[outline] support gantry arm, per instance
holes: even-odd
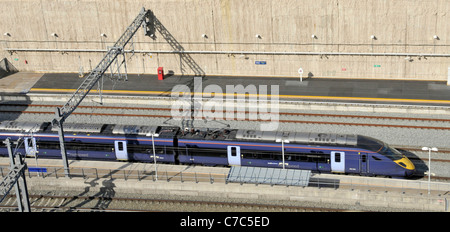
[[[148,24],[152,24],[153,17],[150,17],[152,14],[150,10],[146,10],[143,7],[138,15],[113,46],[109,49],[107,53],[100,62],[85,79],[79,87],[67,102],[66,104],[56,110],[56,115],[52,122],[54,126],[58,127],[58,131],[62,158],[64,166],[64,171],[67,178],[70,174],[67,159],[67,155],[64,144],[63,124],[65,120],[78,106],[107,70],[116,59],[118,55],[123,53],[124,48],[134,35],[142,24],[145,23],[146,35],[149,35],[149,29]]]

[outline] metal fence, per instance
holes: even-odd
[[[113,179],[136,180],[140,181],[145,180],[152,180],[178,181],[185,182],[183,181],[198,182],[219,182],[226,183],[226,175],[219,173],[180,172],[176,171],[161,170],[155,173],[155,171],[139,170],[115,169],[79,168],[70,168],[70,178],[82,178],[86,179],[91,178],[101,179],[99,178]],[[53,168],[29,168],[25,171],[25,175],[29,178],[39,177],[42,178],[47,178],[51,177],[56,178],[65,178],[64,168],[59,167],[55,167]],[[9,168],[0,167],[0,172],[3,178],[9,171]]]

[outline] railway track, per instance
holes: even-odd
[[[405,147],[400,145],[396,146],[397,145],[391,145],[394,147],[398,149],[406,150],[408,151],[423,152],[423,150],[419,147]],[[443,153],[450,153],[450,148],[443,148],[438,150],[440,151],[438,152]]]
[[[308,120],[286,119],[271,119],[271,121],[285,123],[318,124],[335,125],[352,126],[375,127],[400,128],[415,129],[442,130],[450,130],[450,127],[422,125],[408,125],[392,124],[364,123],[344,122],[328,121]],[[279,112],[279,117],[307,117],[330,118],[342,118],[365,119],[390,120],[393,121],[416,121],[429,122],[450,122],[450,119],[434,118],[395,117],[379,116],[353,115],[331,114],[294,113],[290,112]],[[0,104],[3,107],[40,107],[53,108],[49,111],[22,110],[18,109],[0,110],[0,113],[29,114],[43,114],[54,115],[54,110],[53,109],[61,105],[24,104]],[[159,118],[174,118],[174,116],[165,114],[146,114],[140,113],[136,114],[122,113],[106,113],[84,112],[72,112],[73,115],[101,116],[116,117],[136,117]],[[168,108],[136,107],[95,106],[79,106],[80,109],[105,110],[117,110],[128,111],[132,110],[147,111],[156,111],[171,112],[172,109]],[[239,121],[257,121],[264,122],[270,120],[252,119],[246,117]],[[233,111],[234,114],[242,113],[249,114],[254,114],[259,113],[252,111]],[[194,119],[201,119],[208,120],[208,117],[201,116]],[[262,114],[273,114],[271,112]],[[227,113],[226,111],[222,111],[222,113]],[[177,116],[181,118],[185,116]]]
[[[107,196],[66,196],[44,195],[29,195],[30,206],[33,211],[48,211],[52,212],[61,211],[68,212],[91,211],[128,212],[151,212],[160,211],[183,212],[193,212],[197,211],[216,212],[334,212],[347,211],[343,209],[296,206],[250,203],[227,202],[213,201],[162,199],[150,198],[134,198]],[[16,211],[17,209],[15,196],[9,194],[0,205],[0,211]]]
[[[271,112],[245,111],[232,111],[235,113],[258,114],[256,113],[267,114],[275,114],[295,116],[303,116],[326,117],[332,117],[355,118],[377,119],[386,120],[398,120],[421,121],[446,122],[450,122],[450,119],[434,118],[426,118],[404,117],[400,117],[378,116],[356,115],[332,114],[303,113],[285,112],[279,112],[275,113]],[[78,106],[78,108],[93,109],[101,109],[124,110],[136,110],[159,111],[170,111],[173,109],[169,108],[143,107],[129,107],[107,106]],[[61,105],[56,105],[34,104],[17,104],[1,103],[0,106],[5,106],[28,107],[47,107],[52,108],[61,107]],[[226,113],[228,111],[217,111],[222,113]],[[211,112],[210,110],[205,112]]]

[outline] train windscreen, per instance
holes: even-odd
[[[379,152],[384,145],[384,143],[383,142],[373,138],[365,136],[358,135],[357,142],[357,146],[361,148],[375,152]]]
[[[402,158],[403,157],[402,153],[395,149],[396,148],[391,147],[386,144],[385,145],[379,153],[387,157],[392,160],[398,160]]]
[[[370,137],[358,135],[358,147],[372,151],[380,154],[383,155],[392,160],[397,160],[402,158],[402,153],[397,150],[396,149],[391,147],[385,143],[379,140]]]

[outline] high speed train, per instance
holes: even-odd
[[[281,168],[283,164],[283,157],[282,146],[284,147],[284,168],[309,170],[322,173],[350,173],[371,176],[378,175],[396,177],[409,177],[415,173],[415,166],[408,158],[396,149],[377,139],[361,135],[319,133],[263,131],[240,129],[213,129],[209,128],[193,129],[184,129],[174,126],[148,126],[104,124],[74,124],[66,123],[64,126],[67,155],[69,159],[114,160],[153,162],[156,155],[156,162],[211,165],[249,166]],[[38,123],[6,121],[0,123],[0,155],[7,156],[7,150],[2,141],[9,137],[13,140],[17,140],[22,137],[25,145],[18,149],[23,154],[45,158],[61,158],[59,139],[57,131],[50,122]],[[155,157],[153,153],[153,143],[155,150]]]

